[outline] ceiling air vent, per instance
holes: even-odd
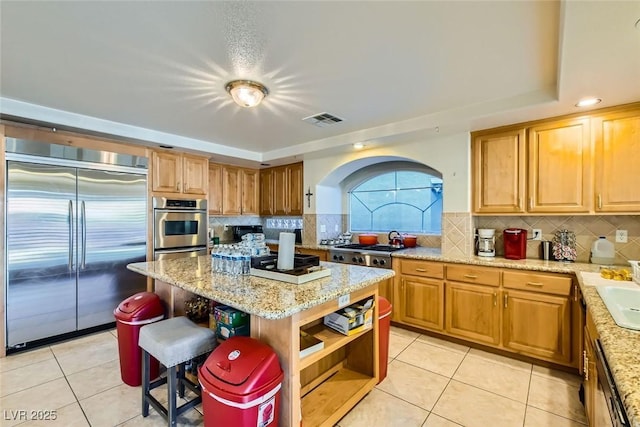
[[[306,117],[302,119],[303,121],[314,125],[320,127],[326,127],[334,125],[343,121],[343,119],[326,112],[321,113]]]

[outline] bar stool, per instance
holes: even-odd
[[[167,421],[169,426],[175,426],[177,417],[184,412],[200,403],[202,399],[199,385],[192,382],[185,377],[185,363],[196,357],[211,351],[216,344],[215,333],[211,330],[197,325],[183,316],[169,319],[146,325],[140,329],[139,340],[139,345],[143,351],[142,372],[142,414],[145,418],[149,413],[149,405],[153,406]],[[167,376],[156,380],[150,383],[149,372],[151,355],[167,368]],[[159,401],[150,394],[151,390],[166,383],[168,384],[168,408],[164,407]],[[184,397],[186,387],[195,393],[197,397],[176,408],[176,390],[180,397]]]

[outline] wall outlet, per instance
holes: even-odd
[[[542,230],[540,229],[532,229],[532,240],[542,240]]]
[[[616,230],[616,232],[615,241],[618,243],[627,243],[628,239],[628,237],[627,230]]]
[[[229,226],[228,224],[224,224],[223,229],[225,230],[223,231],[228,231]]]
[[[320,232],[322,233],[326,233],[326,226],[325,224],[321,224],[320,227]]]

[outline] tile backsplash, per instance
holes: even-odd
[[[542,240],[552,240],[556,231],[565,229],[576,233],[577,262],[589,262],[590,252],[592,243],[600,236],[604,236],[615,245],[615,264],[625,264],[629,260],[640,260],[640,215],[589,215],[585,216],[484,216],[474,217],[474,227],[479,228],[491,228],[496,229],[496,253],[499,257],[504,254],[502,233],[505,228],[522,228],[528,230],[528,237],[531,238],[532,228],[542,229]],[[527,246],[527,258],[539,258],[539,241],[529,240]],[[615,230],[627,230],[628,239],[627,243],[615,243]]]

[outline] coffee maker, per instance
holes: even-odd
[[[489,257],[495,257],[495,229],[477,229],[477,234],[476,247],[478,256]]]
[[[505,258],[518,260],[526,258],[527,240],[527,230],[518,228],[508,228],[503,231],[504,253]]]

